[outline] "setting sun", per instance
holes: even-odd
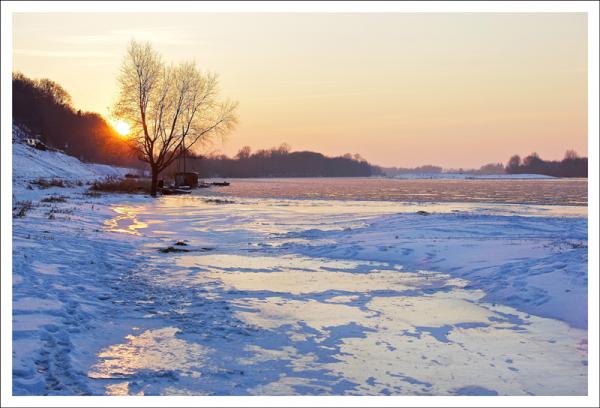
[[[114,127],[117,132],[122,136],[124,136],[128,135],[130,131],[130,127],[129,124],[123,121],[119,120],[114,123]]]

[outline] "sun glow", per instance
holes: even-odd
[[[113,125],[115,129],[121,136],[125,136],[129,134],[130,130],[130,127],[128,123],[120,120],[118,120]]]

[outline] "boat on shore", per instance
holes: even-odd
[[[161,192],[163,195],[167,195],[186,194],[191,194],[191,189],[178,188],[170,187],[164,187],[166,188],[162,188]]]

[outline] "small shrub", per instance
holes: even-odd
[[[41,202],[48,203],[55,203],[62,202],[60,203],[66,202],[66,198],[63,196],[49,196],[42,199]]]
[[[223,204],[231,204],[235,203],[235,201],[228,199],[212,198],[208,198],[204,200],[206,203]]]
[[[176,248],[172,246],[168,246],[170,247],[158,249],[160,250],[158,251],[162,253],[181,252],[190,252],[190,250],[182,248]]]
[[[66,185],[64,181],[60,179],[56,178],[49,179],[41,178],[36,179],[38,180],[34,180],[29,184],[37,185],[38,187],[43,189],[53,187],[59,187],[63,188],[67,186]]]
[[[74,209],[70,208],[59,208],[55,206],[50,209],[50,210],[47,214],[47,215],[54,214],[72,214],[74,211]]]
[[[571,242],[573,243],[569,243],[570,247],[573,249],[588,248],[587,244],[583,242]]]
[[[103,195],[100,192],[96,191],[88,190],[83,193],[85,196],[97,198],[97,197],[101,197]]]
[[[110,176],[101,181],[95,181],[91,186],[89,190],[99,192],[120,193],[137,194],[141,193],[146,194],[150,194],[150,181],[146,179],[131,179],[133,178],[122,179]]]
[[[29,210],[33,208],[33,203],[29,200],[25,200],[27,201],[18,201],[16,202],[14,207],[13,208],[13,217],[20,218],[24,217]]]

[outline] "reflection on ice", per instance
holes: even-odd
[[[531,393],[539,395],[550,394],[571,395],[585,393],[585,369],[586,351],[572,352],[582,333],[561,322],[528,316],[512,309],[474,303],[464,299],[464,291],[456,288],[456,292],[437,293],[431,296],[397,297],[375,297],[362,308],[357,305],[324,303],[313,300],[292,300],[280,297],[239,301],[246,306],[237,316],[249,323],[271,331],[284,333],[294,342],[304,345],[312,342],[319,356],[329,349],[334,362],[316,362],[314,353],[298,353],[294,347],[280,349],[246,348],[256,354],[253,359],[245,358],[241,363],[252,364],[266,360],[289,361],[293,371],[281,377],[279,381],[255,388],[252,392],[277,394],[290,391],[304,376],[303,372],[318,368],[357,385],[351,393],[372,395],[393,394],[427,394],[432,395],[461,394],[474,387],[481,393],[520,395]],[[480,291],[465,296],[475,299],[483,295]],[[553,378],[547,378],[550,371]]]
[[[445,323],[441,326],[424,328],[419,325],[434,323],[417,321],[408,325],[407,320],[425,316],[429,311],[445,306],[431,299],[432,304],[422,309],[418,316],[405,316],[405,310],[398,310],[391,304],[386,305],[389,309],[380,311],[385,313],[375,326],[377,330],[368,332],[364,338],[345,338],[337,356],[339,362],[329,365],[331,369],[360,384],[360,393],[381,393],[386,388],[393,394],[460,394],[459,390],[468,387],[479,387],[503,395],[572,395],[585,393],[585,367],[581,362],[586,359],[585,353],[572,353],[574,343],[581,334],[562,323],[545,319],[524,317],[527,327],[513,328],[505,323],[482,323],[494,316],[494,311],[474,306],[473,315],[463,320],[481,320],[481,324],[458,323],[459,316],[453,316],[454,324]],[[440,338],[435,330],[446,332]]]
[[[230,301],[235,317],[249,325],[288,339],[290,345],[278,347],[257,344],[247,345],[237,363],[247,365],[266,364],[270,361],[287,366],[289,371],[278,375],[278,380],[248,388],[247,392],[270,395],[307,393],[339,393],[340,381],[354,385],[344,389],[344,393],[376,395],[389,394],[505,394],[514,395],[559,393],[569,395],[584,393],[586,351],[572,352],[585,333],[558,321],[534,317],[508,307],[492,305],[482,301],[485,295],[482,290],[466,289],[466,281],[435,272],[420,271],[408,272],[384,262],[335,260],[289,255],[275,257],[232,254],[186,255],[177,258],[178,266],[189,272],[179,279],[217,284],[226,293],[235,293]],[[309,373],[318,370],[339,380],[313,382]],[[553,367],[554,371],[552,381],[546,378]]]
[[[355,384],[347,393],[376,395],[387,394],[507,394],[514,395],[559,393],[569,395],[584,393],[586,351],[571,353],[585,333],[558,321],[534,317],[508,307],[491,305],[482,301],[485,295],[482,290],[465,289],[466,282],[443,274],[423,271],[407,272],[380,262],[330,260],[297,256],[278,257],[212,254],[204,256],[187,255],[178,260],[180,267],[199,268],[193,279],[219,282],[225,291],[234,291],[236,298],[231,300],[237,318],[252,326],[288,337],[291,346],[272,348],[253,345],[245,348],[253,357],[241,357],[238,363],[251,365],[267,361],[288,362],[291,371],[279,376],[279,380],[248,389],[252,393],[275,395],[310,390],[314,393],[317,386],[306,379],[304,372],[324,370],[335,378]],[[321,393],[336,393],[336,387],[320,382]],[[553,366],[555,371],[548,389],[547,373]],[[324,352],[333,361],[321,361]]]
[[[271,329],[286,325],[293,326],[300,329],[302,324],[321,331],[330,326],[339,326],[361,321],[375,315],[370,312],[365,312],[356,307],[338,304],[329,304],[311,300],[304,301],[288,300],[277,297],[271,297],[261,300],[243,302],[253,311],[237,312],[238,316],[252,325]]]
[[[554,262],[553,244],[568,224],[556,217],[538,221],[535,216],[585,216],[586,207],[491,205],[450,203],[440,204],[347,201],[267,200],[236,198],[234,202],[218,205],[193,197],[160,198],[144,209],[119,208],[117,217],[107,224],[111,230],[160,237],[146,246],[157,266],[142,275],[157,289],[148,318],[159,319],[162,328],[128,336],[125,342],[103,349],[88,376],[106,381],[108,394],[133,394],[146,391],[133,383],[146,375],[176,378],[160,387],[162,393],[291,395],[295,394],[430,395],[467,394],[540,395],[547,394],[581,395],[586,393],[587,351],[582,344],[588,334],[560,321],[535,317],[531,310],[488,303],[490,286],[497,293],[544,300],[543,284],[530,293],[519,289],[549,275],[531,275],[542,259],[552,271],[565,262]],[[158,254],[157,248],[172,245],[175,240],[185,240],[191,253]],[[470,280],[449,276],[467,265],[474,273],[454,274]],[[414,213],[419,210],[447,214],[424,217]],[[577,232],[566,236],[579,240],[581,225]],[[145,310],[146,304],[138,298],[136,305]],[[205,246],[212,251],[193,250]]]
[[[136,218],[136,213],[140,211],[137,207],[119,206],[112,209],[119,215],[106,221],[105,224],[110,232],[115,232],[135,235],[139,235],[138,229],[148,228],[148,223],[140,221]]]
[[[257,395],[280,396],[298,395],[298,389],[312,389],[316,395],[328,395],[332,394],[332,389],[319,383],[318,381],[309,378],[297,377],[293,377],[282,375],[276,381],[266,384],[259,384],[249,390],[250,394]]]
[[[390,269],[387,263],[348,261],[290,256],[275,257],[216,254],[214,255],[187,255],[177,259],[178,266],[188,268],[199,268],[201,272],[196,275],[199,280],[217,280],[223,283],[227,288],[244,291],[256,291],[287,292],[293,294],[312,293],[330,291],[352,292],[389,291],[402,291],[449,285],[464,286],[464,281],[449,278],[448,275],[425,271],[415,272],[401,272],[396,268]]]
[[[252,256],[233,254],[212,254],[210,255],[190,255],[177,259],[177,265],[183,267],[201,267],[207,270],[240,271],[272,271],[295,270],[316,271],[336,269],[337,270],[355,270],[363,265],[370,265],[366,262],[347,261],[339,260],[317,259],[305,257],[291,256],[280,256],[276,257],[264,256]]]
[[[88,377],[98,379],[134,379],[139,376],[152,376],[167,377],[175,375],[199,377],[200,373],[199,368],[203,365],[204,356],[209,352],[206,348],[198,344],[190,343],[175,337],[179,330],[173,327],[167,327],[160,329],[148,330],[138,335],[126,335],[126,342],[108,347],[98,354],[99,362],[94,365],[88,373]],[[128,388],[123,383],[109,386],[108,391],[117,394],[129,394]]]
[[[488,323],[490,317],[496,317],[496,315],[480,305],[466,299],[485,295],[480,291],[469,292],[462,290],[447,293],[439,292],[431,295],[386,297],[376,297],[367,304],[367,308],[385,315],[394,309],[398,312],[390,316],[387,320],[394,319],[394,326],[398,329],[412,329],[419,326],[430,327],[435,327],[468,323]]]
[[[441,275],[424,276],[414,273],[391,271],[376,271],[365,274],[338,272],[312,271],[287,271],[283,272],[252,273],[248,272],[234,272],[212,273],[204,276],[220,279],[228,288],[245,291],[258,291],[283,292],[294,294],[312,293],[330,291],[353,292],[389,291],[403,291],[420,288],[427,286],[441,286],[447,282],[447,278]]]

